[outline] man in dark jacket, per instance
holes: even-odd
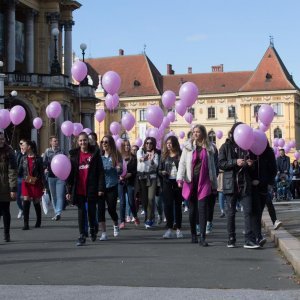
[[[280,149],[280,155],[277,159],[276,161],[278,173],[277,171],[277,175],[284,174],[288,177],[290,172],[290,159],[286,154],[285,156],[285,151],[284,149]],[[279,175],[278,177],[280,177]]]
[[[223,182],[223,192],[226,198],[228,214],[227,215],[227,220],[228,242],[227,247],[231,248],[235,247],[236,240],[235,225],[235,218],[237,201],[240,201],[243,207],[245,226],[245,241],[244,248],[254,249],[259,247],[255,240],[255,237],[253,233],[251,220],[252,216],[251,178],[249,172],[254,162],[249,157],[249,152],[242,149],[235,143],[233,134],[236,127],[242,123],[239,122],[234,124],[229,133],[229,137],[221,147],[219,153],[219,168],[224,171]]]

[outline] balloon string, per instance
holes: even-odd
[[[82,123],[81,112],[81,86],[79,82],[79,117],[80,123]]]
[[[11,138],[10,146],[11,146],[14,138],[15,128],[16,127],[14,124],[13,129],[13,130]]]

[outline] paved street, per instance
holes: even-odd
[[[225,219],[219,219],[217,206],[213,232],[207,239],[211,247],[205,248],[190,243],[186,212],[184,216],[184,239],[163,240],[162,235],[165,229],[163,223],[152,230],[145,230],[143,226],[137,228],[131,224],[123,230],[118,238],[112,238],[112,226],[110,221],[108,228],[109,241],[103,242],[97,241],[93,243],[89,239],[85,247],[76,247],[75,242],[78,236],[76,208],[68,207],[60,221],[51,221],[51,215],[44,217],[41,229],[34,229],[34,210],[31,211],[31,231],[21,231],[22,221],[15,219],[17,212],[13,203],[11,243],[2,243],[2,229],[0,246],[1,260],[0,285],[18,285],[16,286],[1,286],[0,291],[0,299],[7,299],[3,296],[12,295],[8,299],[16,299],[18,295],[30,299],[32,294],[40,294],[42,299],[60,299],[60,295],[66,295],[70,299],[82,294],[86,296],[92,293],[104,293],[111,298],[138,299],[132,296],[142,293],[144,298],[151,298],[158,292],[166,297],[184,295],[191,299],[200,292],[204,299],[212,299],[212,294],[217,300],[221,292],[223,299],[237,297],[236,299],[254,296],[258,299],[282,299],[283,295],[288,299],[300,299],[299,286],[290,265],[282,258],[280,253],[270,241],[260,250],[248,250],[243,248],[242,225],[241,213],[238,213],[237,229],[239,248],[229,249],[226,246]],[[20,285],[59,285],[60,287],[51,289],[51,295],[49,287],[31,286],[24,287]],[[75,285],[84,286],[80,289],[69,286]],[[162,288],[184,288],[178,290]],[[149,287],[160,287],[163,289],[153,289]],[[129,287],[120,290],[119,286]],[[124,293],[124,297],[120,297],[120,293]],[[89,288],[90,285],[99,287]]]

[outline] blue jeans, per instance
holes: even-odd
[[[23,207],[21,195],[22,183],[22,177],[18,177],[17,182],[17,195],[16,200],[18,208],[22,211],[23,211]]]
[[[134,187],[130,185],[122,184],[119,183],[118,186],[118,194],[120,202],[120,220],[121,222],[125,222],[125,218],[126,204],[127,203],[131,212],[134,218],[138,217],[137,216],[137,215],[134,198]],[[126,200],[127,197],[128,201],[128,203]]]
[[[63,181],[55,177],[49,177],[48,179],[48,183],[52,201],[53,208],[55,212],[56,215],[60,215],[62,211],[65,199],[65,181]]]
[[[225,210],[225,196],[223,192],[218,192],[218,196],[219,204],[221,212],[224,212]]]

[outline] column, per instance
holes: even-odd
[[[10,72],[14,72],[15,70],[15,59],[16,53],[15,36],[16,32],[15,31],[15,11],[16,1],[13,0],[8,2],[7,18],[8,26],[8,33],[7,52],[8,56],[7,67],[7,71]]]
[[[5,74],[0,73],[0,109],[4,109],[4,81],[6,76],[5,75]]]
[[[34,18],[35,12],[32,10],[28,10],[26,16],[26,64],[26,72],[29,73],[34,73]]]
[[[93,130],[91,116],[93,115],[90,113],[82,113],[82,123],[84,127],[85,128],[89,128]]]
[[[64,32],[65,36],[64,41],[64,74],[68,76],[69,76],[69,80],[71,83],[72,79],[71,73],[72,61],[72,27],[74,24],[75,23],[71,20],[64,22]]]

